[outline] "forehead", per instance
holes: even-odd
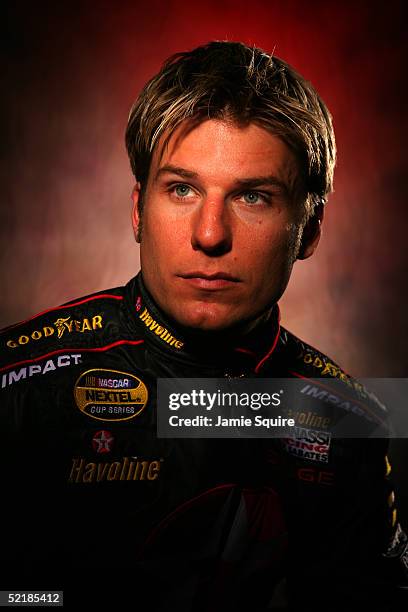
[[[293,185],[298,175],[298,164],[294,154],[281,138],[254,123],[243,125],[224,120],[208,119],[199,123],[186,120],[176,128],[172,134],[164,135],[154,150],[149,176],[153,181],[164,166],[176,166],[190,171],[202,178],[215,178],[220,181],[274,175],[289,187]]]

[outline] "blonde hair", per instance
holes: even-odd
[[[166,141],[181,122],[187,119],[193,119],[199,122],[209,118],[231,120],[239,124],[254,122],[278,136],[291,148],[297,157],[301,180],[306,196],[304,204],[307,216],[311,215],[317,203],[326,201],[328,194],[332,191],[336,149],[331,116],[325,104],[311,84],[302,77],[286,62],[255,47],[250,47],[238,42],[227,42],[217,41],[171,56],[163,65],[161,69],[142,89],[131,110],[126,131],[126,144],[132,170],[137,180],[144,186],[147,180],[153,150],[162,136],[166,134]]]

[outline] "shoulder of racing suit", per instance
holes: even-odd
[[[134,330],[130,331],[125,321],[128,316],[127,309],[123,307],[125,296],[124,287],[118,287],[85,296],[59,306],[48,309],[24,321],[7,327],[0,331],[0,373],[3,374],[1,387],[7,386],[16,380],[30,376],[30,366],[32,374],[38,371],[39,361],[45,359],[58,360],[58,356],[79,351],[100,351],[130,339],[137,340]],[[11,368],[18,368],[13,376],[5,378],[6,372]]]
[[[281,327],[275,349],[263,361],[261,367],[257,371],[258,375],[266,377],[270,376],[296,378],[304,381],[304,388],[308,395],[313,396],[317,401],[322,400],[343,409],[347,413],[353,413],[355,417],[388,428],[388,411],[386,406],[368,389],[358,380],[349,374],[332,359],[314,347],[300,339],[285,328]]]

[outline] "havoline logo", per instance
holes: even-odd
[[[135,375],[114,370],[100,369],[91,369],[84,372],[75,383],[74,394],[76,403],[81,412],[94,419],[107,422],[129,420],[140,414],[146,406],[148,395],[147,386]]]

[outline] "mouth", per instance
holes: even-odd
[[[216,273],[210,274],[199,271],[193,271],[193,272],[177,275],[184,280],[190,285],[197,288],[207,290],[216,290],[233,287],[242,280],[226,272],[221,271]]]

